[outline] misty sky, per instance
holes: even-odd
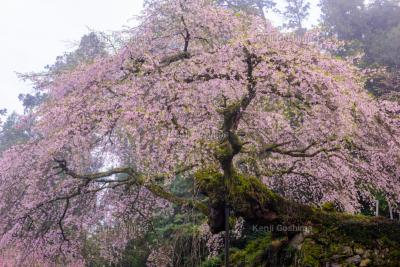
[[[124,26],[134,25],[133,16],[139,13],[142,7],[143,0],[20,0],[0,0],[0,35],[2,39],[0,43],[0,108],[6,108],[10,111],[22,112],[22,107],[18,100],[18,94],[30,92],[30,85],[19,80],[15,73],[39,72],[43,70],[45,65],[54,63],[57,56],[73,49],[74,42],[78,41],[82,35],[89,32],[88,28],[100,31],[120,30]],[[309,24],[316,24],[319,16],[317,8],[313,7]],[[272,20],[278,25],[281,21],[279,17],[273,16]],[[281,7],[285,1],[277,1]]]
[[[71,50],[73,41],[79,41],[80,37],[89,31],[88,28],[105,31],[122,29],[124,25],[133,24],[132,17],[140,12],[143,0],[22,0],[0,0],[0,35],[2,39],[0,43],[0,108],[4,108],[21,111],[21,106],[17,98],[20,92],[29,92],[30,85],[18,80],[15,72],[38,72],[43,70],[45,65],[52,64],[57,56],[63,54],[64,51]]]

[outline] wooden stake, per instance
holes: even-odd
[[[230,236],[229,231],[229,221],[230,209],[228,204],[226,202],[225,204],[225,267],[229,267],[229,245],[230,247],[229,240]]]
[[[392,209],[391,204],[392,203],[388,202],[389,211],[390,215],[390,219],[393,220],[393,213]]]

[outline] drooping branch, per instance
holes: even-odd
[[[208,211],[205,205],[198,201],[178,197],[161,186],[151,182],[166,177],[162,175],[158,175],[151,179],[146,179],[146,175],[140,173],[129,167],[121,168],[115,168],[107,171],[87,174],[79,174],[68,168],[66,162],[63,160],[56,160],[59,168],[61,168],[64,173],[76,179],[86,180],[85,186],[92,182],[95,183],[113,184],[108,187],[101,187],[97,190],[113,189],[121,185],[133,185],[142,186],[151,192],[155,196],[182,207],[195,209],[207,215]],[[192,165],[179,168],[173,173],[176,175],[180,174],[192,169],[197,165]],[[68,200],[82,193],[80,188],[75,192],[62,198]],[[117,174],[125,174],[128,176],[123,179],[110,179],[110,177]],[[97,191],[87,191],[93,194]],[[61,198],[57,198],[59,201]]]
[[[84,180],[89,180],[91,181],[96,180],[102,178],[109,177],[113,175],[120,174],[124,174],[133,175],[137,174],[133,169],[129,167],[123,168],[116,168],[103,172],[94,173],[90,174],[79,174],[68,168],[66,160],[62,160],[54,159],[57,164],[58,164],[57,168],[59,168],[66,174],[74,178]]]
[[[175,54],[174,55],[163,58],[160,62],[160,67],[165,67],[171,64],[185,59],[189,59],[190,57],[190,53],[186,51],[187,52],[182,52]]]
[[[67,198],[66,201],[65,207],[61,216],[58,222],[60,230],[61,230],[61,235],[62,233],[63,240],[68,241],[68,237],[67,239],[65,232],[64,231],[63,225],[63,221],[69,208],[70,202],[69,203],[69,198]]]
[[[341,148],[337,147],[333,147],[331,148],[321,148],[309,153],[307,151],[308,149],[303,150],[305,149],[286,150],[279,149],[277,148],[271,149],[271,152],[276,153],[283,155],[287,155],[293,157],[305,158],[309,158],[314,157],[322,153],[328,153],[337,151]]]
[[[191,35],[189,31],[188,27],[185,20],[183,16],[181,16],[181,20],[183,25],[184,25],[184,33],[185,31],[184,38],[184,47],[183,51],[184,53],[188,53],[188,51]]]
[[[309,151],[319,145],[323,146],[326,142],[322,144],[317,142],[312,142],[308,145],[304,147],[300,148],[286,149],[282,149],[282,147],[286,146],[292,143],[292,141],[286,141],[288,142],[276,143],[272,143],[265,146],[257,153],[259,157],[268,153],[274,153],[288,156],[298,158],[311,158],[316,156],[322,153],[327,153],[336,152],[340,150],[340,146],[325,147],[317,148],[313,151]]]

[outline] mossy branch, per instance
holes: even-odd
[[[231,186],[229,189],[229,203],[236,217],[241,217],[249,224],[259,226],[284,225],[308,226],[313,227],[335,229],[341,234],[352,236],[356,239],[368,238],[374,238],[382,235],[400,244],[400,236],[395,232],[400,233],[400,224],[381,217],[370,217],[358,215],[353,215],[340,212],[330,211],[301,204],[295,202],[284,198],[271,190],[255,177],[250,177],[235,173],[231,182]],[[216,170],[203,170],[197,172],[195,176],[197,184],[201,192],[209,197],[209,222],[212,232],[217,233],[223,231],[223,226],[225,221],[222,210],[214,210],[223,208],[224,197],[221,193],[224,187],[223,174]]]

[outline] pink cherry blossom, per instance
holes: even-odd
[[[131,40],[116,53],[70,71],[37,81],[38,85],[50,98],[35,111],[34,138],[24,144],[17,145],[2,154],[0,160],[0,224],[1,234],[0,247],[26,252],[25,260],[33,259],[45,262],[83,263],[82,249],[86,240],[97,233],[103,244],[102,253],[109,258],[117,257],[130,237],[142,234],[151,215],[170,212],[170,203],[158,195],[155,186],[170,184],[178,171],[190,175],[198,169],[212,166],[222,169],[214,152],[227,132],[240,138],[242,145],[232,161],[236,170],[257,177],[274,190],[287,197],[306,203],[335,202],[349,212],[359,211],[361,200],[372,201],[372,189],[386,192],[390,200],[399,202],[399,107],[397,103],[376,100],[363,89],[364,80],[360,71],[346,62],[333,57],[318,45],[290,38],[277,38],[283,35],[260,19],[215,6],[207,0],[164,0],[152,2],[141,16],[141,24],[130,31]],[[226,132],[224,112],[238,104],[237,116]],[[112,230],[124,228],[128,222],[137,224],[134,232]]]

